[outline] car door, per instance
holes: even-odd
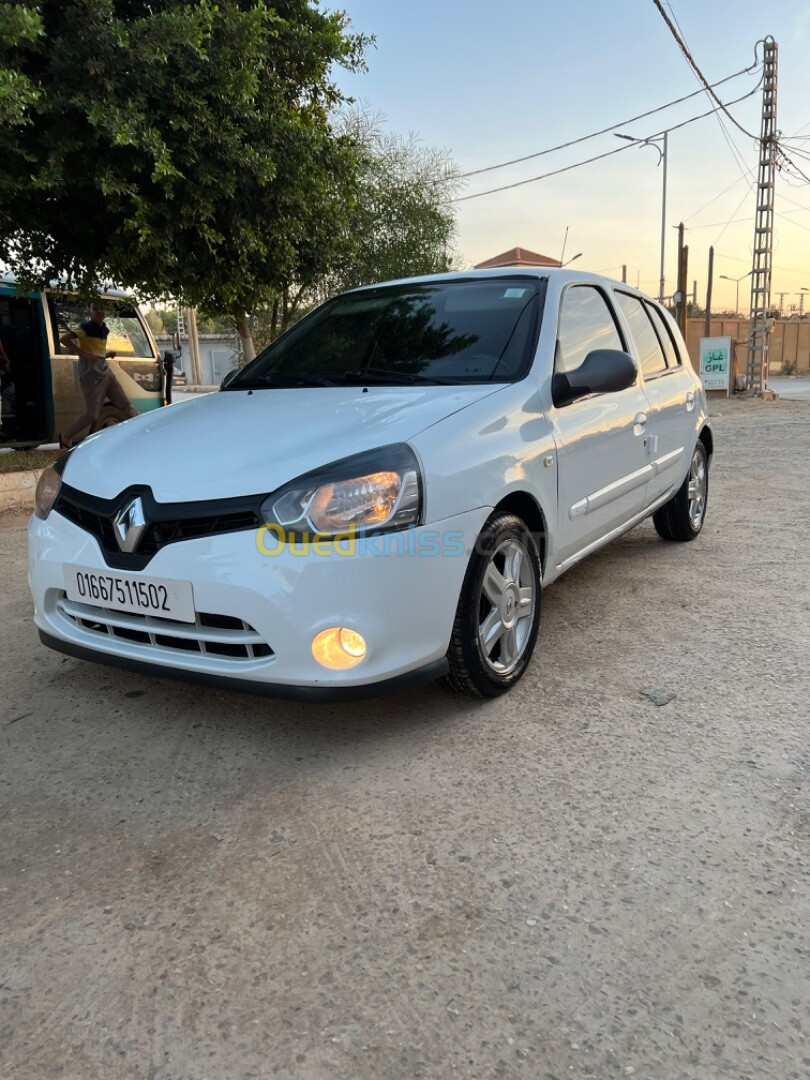
[[[654,304],[622,290],[615,290],[620,312],[627,324],[631,347],[641,370],[644,390],[650,404],[647,446],[653,471],[647,490],[647,501],[650,506],[679,486],[686,472],[690,433],[693,427],[691,415],[695,407],[695,389],[691,376],[682,363],[668,323],[670,319]]]
[[[648,420],[648,405],[639,376],[633,386],[618,392],[590,395],[565,404],[551,406],[549,417],[557,448],[558,482],[557,565],[563,567],[639,514],[645,504],[645,487],[652,472],[645,446]],[[607,293],[594,284],[570,284],[563,293],[559,312],[554,372],[570,373],[580,366],[590,352],[596,349],[628,350]]]

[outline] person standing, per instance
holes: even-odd
[[[89,308],[89,320],[81,324],[78,330],[68,330],[60,339],[62,345],[78,354],[79,358],[77,368],[79,383],[85,403],[85,409],[60,437],[60,446],[66,449],[73,447],[75,436],[82,430],[92,425],[98,418],[107,399],[130,418],[137,415],[130,402],[108,365],[107,360],[115,357],[116,353],[107,350],[106,346],[109,330],[104,320],[105,315],[103,307],[94,303]]]
[[[11,362],[0,337],[0,439],[11,440],[16,436],[14,431],[16,417],[15,388],[14,379],[12,371]]]

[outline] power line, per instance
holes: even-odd
[[[703,93],[704,89],[700,89],[670,102],[604,128],[600,130],[556,146],[493,165],[439,179],[435,183],[443,183],[450,179],[457,181],[527,161],[559,151],[611,132],[619,127],[624,127],[688,100]],[[732,74],[716,82],[712,86],[720,86],[727,82],[756,70],[759,62],[755,63]]]
[[[633,148],[641,140],[637,140],[610,151],[550,172],[485,191],[455,198],[451,202],[467,201],[521,186],[554,176],[611,156]],[[653,134],[647,137],[648,141],[667,131],[674,131],[679,129],[715,113],[718,109],[712,109],[706,112]],[[734,104],[751,96],[757,92],[758,87],[755,88],[739,98],[729,103]]]
[[[716,246],[729,226],[736,217],[743,204],[750,194],[750,190],[745,192],[742,198],[728,221],[727,221],[715,240],[712,246]]]
[[[749,177],[743,176],[737,178],[729,185],[703,205],[700,209],[687,216],[684,220],[686,222],[697,216],[710,205],[729,191],[743,180],[747,180]],[[755,166],[748,170],[749,175],[755,171]],[[710,226],[698,226],[701,228]]]
[[[741,177],[748,186],[749,192],[754,190],[750,177],[757,167],[747,168],[743,155],[739,149],[718,112],[716,118],[722,134],[736,164]],[[684,46],[688,49],[685,35],[675,13],[671,0],[666,0],[666,3]],[[694,66],[690,65],[699,82],[704,83],[701,75],[696,71]],[[710,100],[716,99],[716,95],[712,95],[709,91],[705,91]]]
[[[744,128],[728,110],[726,106],[714,92],[712,86],[707,80],[700,69],[682,37],[665,11],[660,0],[652,0],[688,62],[710,96],[718,106],[742,133],[756,142],[758,138]]]
[[[772,270],[777,270],[781,273],[786,273],[806,275],[810,272],[810,268],[799,269],[793,268],[778,267],[774,266]],[[719,253],[715,251],[715,258],[722,258],[727,260],[740,262],[750,264],[750,258],[743,258]]]

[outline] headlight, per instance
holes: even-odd
[[[42,472],[38,481],[35,494],[35,515],[42,519],[46,519],[58,496],[62,481],[61,476],[68,458],[70,451],[57,459]]]
[[[416,456],[406,444],[395,445],[353,456],[303,476],[268,497],[262,505],[262,518],[269,525],[278,525],[287,533],[297,537],[303,535],[332,535],[360,529],[374,531],[405,528],[419,523],[421,514],[421,476]]]

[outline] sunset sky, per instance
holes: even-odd
[[[340,86],[368,110],[382,114],[387,129],[448,150],[463,173],[540,151],[620,122],[697,90],[700,85],[651,0],[569,0],[565,4],[543,0],[410,0],[406,3],[342,0],[355,29],[377,35],[365,75],[339,75]],[[626,263],[629,281],[652,293],[657,292],[662,176],[655,149],[627,144],[627,150],[562,175],[458,204],[458,260],[465,267],[517,245],[560,258],[566,226],[570,226],[565,259],[581,251],[577,266],[618,276]],[[734,308],[735,284],[717,276],[739,277],[750,270],[757,144],[729,121],[710,116],[670,133],[667,214],[667,292],[674,290],[677,223],[684,221],[689,249],[689,289],[696,278],[700,303],[705,299],[708,246],[716,246],[714,306]],[[794,155],[797,165],[810,177],[810,3],[798,0],[767,5],[751,0],[672,0],[672,9],[693,56],[711,83],[753,64],[755,41],[771,34],[779,45],[778,127],[785,136],[807,136],[792,145],[807,158]],[[786,310],[810,282],[810,184],[784,174],[777,179],[773,301],[784,291]],[[623,146],[611,133],[562,151],[469,179],[459,194],[468,195],[535,176]],[[673,108],[620,128],[635,137],[648,137],[713,108],[705,93]],[[728,108],[743,127],[759,136],[761,91]],[[756,88],[760,71],[731,80],[716,91],[726,103]],[[748,281],[740,282],[740,308],[748,308]]]

